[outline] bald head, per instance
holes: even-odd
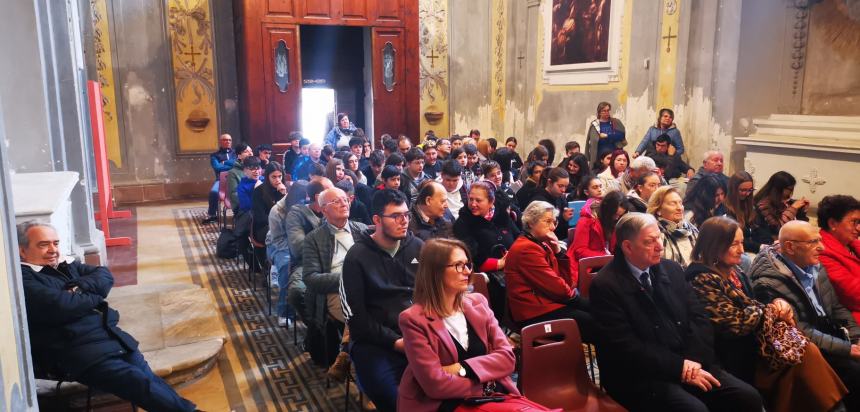
[[[824,249],[819,232],[820,229],[805,221],[795,220],[786,223],[782,226],[779,233],[780,251],[783,256],[790,260],[800,268],[804,268],[818,264],[820,254]]]

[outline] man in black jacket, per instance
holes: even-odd
[[[113,285],[113,278],[108,268],[85,265],[69,257],[61,257],[59,251],[59,238],[54,228],[44,222],[28,221],[17,225],[19,248],[22,265],[22,276],[34,368],[37,375],[70,381],[74,380],[91,387],[114,394],[150,411],[194,411],[196,405],[182,398],[165,382],[153,373],[138,348],[138,341],[118,327],[119,314],[104,301]]]
[[[757,412],[762,410],[762,400],[756,389],[713,364],[712,331],[701,306],[684,278],[683,270],[677,263],[661,258],[662,246],[658,224],[652,214],[628,213],[619,220],[615,232],[617,243],[614,260],[597,274],[590,289],[591,310],[600,331],[597,346],[602,382],[611,396],[629,410],[690,411],[728,410]]]
[[[424,241],[411,235],[408,229],[410,214],[405,196],[402,192],[392,189],[383,189],[374,194],[372,202],[372,217],[375,228],[373,232],[363,234],[347,252],[343,265],[340,292],[344,315],[350,330],[350,337],[352,341],[351,355],[358,378],[367,394],[380,411],[395,411],[398,386],[407,363],[402,336],[398,324],[399,313],[411,305],[419,253]]]

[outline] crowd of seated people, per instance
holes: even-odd
[[[404,136],[382,135],[381,150],[372,150],[347,119],[327,137],[338,141],[326,149],[294,132],[283,162],[292,164],[292,174],[273,157],[260,178],[259,160],[241,143],[212,155],[216,173],[232,161],[228,186],[237,217],[252,209],[254,239],[265,239],[268,257],[279,276],[278,318],[282,326],[299,319],[310,329],[331,321],[342,327],[340,355],[324,361],[331,377],[341,381],[350,371],[350,358],[362,389],[379,410],[456,410],[465,398],[482,395],[490,382],[498,393],[519,394],[510,378],[517,366],[506,335],[533,324],[560,319],[575,319],[584,341],[596,345],[601,384],[620,405],[635,410],[695,410],[828,410],[857,407],[854,392],[860,392],[860,272],[860,203],[851,196],[827,196],[818,207],[820,231],[805,222],[809,201],[792,199],[795,180],[788,171],[775,173],[759,191],[748,172],[723,175],[723,153],[708,151],[698,172],[689,167],[672,111],[665,108],[631,157],[623,124],[611,116],[611,106],[602,102],[589,129],[585,154],[574,141],[564,146],[564,157],[554,168],[555,144],[544,139],[520,161],[517,138],[507,137],[504,147],[472,130],[468,136],[437,137],[430,132],[418,143]],[[759,344],[765,331],[780,321],[807,337],[801,358],[776,370]],[[579,273],[580,260],[603,256],[611,261],[605,267]],[[487,283],[487,298],[468,292],[478,271]],[[579,292],[584,277],[590,280],[590,298]],[[254,193],[243,202],[247,185]]]

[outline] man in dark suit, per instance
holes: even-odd
[[[73,258],[60,255],[59,237],[55,229],[48,224],[36,221],[27,221],[17,225],[23,288],[25,297],[32,356],[36,375],[61,380],[76,381],[93,388],[111,393],[149,411],[195,411],[195,405],[177,394],[173,388],[153,372],[138,348],[138,342],[130,335],[118,327],[119,313],[110,307],[105,299],[113,285],[113,278],[108,268],[83,264]]]
[[[597,345],[601,379],[610,395],[629,410],[692,411],[724,410],[757,412],[762,410],[762,399],[754,388],[719,368],[713,361],[712,344],[712,331],[701,307],[684,278],[683,270],[677,263],[661,258],[662,246],[658,224],[652,214],[628,213],[617,224],[615,233],[617,242],[614,260],[598,273],[590,288],[591,310],[600,331]]]

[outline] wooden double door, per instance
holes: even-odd
[[[291,131],[300,130],[301,96],[302,87],[300,25],[370,26],[373,109],[373,130],[376,141],[384,132],[395,136],[401,132],[415,140],[419,132],[418,15],[418,0],[243,0],[237,3],[235,12],[239,30],[238,50],[240,101],[239,106],[242,123],[243,138],[253,144],[286,142]]]

